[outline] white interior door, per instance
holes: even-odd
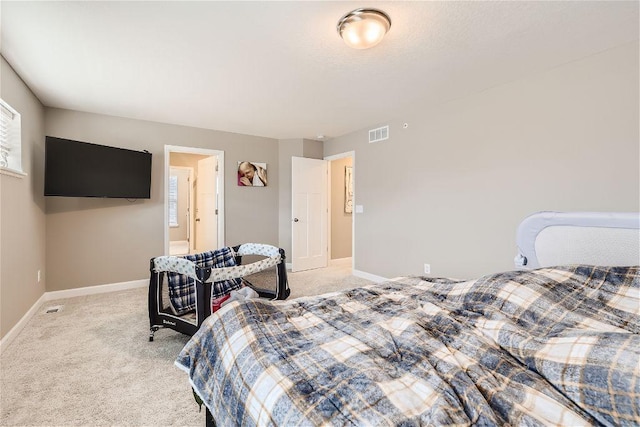
[[[212,156],[198,161],[198,169],[196,183],[195,241],[196,251],[201,252],[212,250],[217,248],[217,239],[218,217],[216,192],[217,178],[217,157]]]
[[[322,160],[296,157],[292,157],[292,271],[298,271],[326,267],[328,258],[327,231],[327,223],[328,213],[327,209],[328,191],[328,161]]]

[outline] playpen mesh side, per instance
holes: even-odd
[[[169,299],[173,312],[179,315],[185,314],[196,309],[195,275],[190,275],[173,272],[167,273],[169,280]],[[183,256],[184,259],[201,268],[217,268],[232,267],[236,266],[235,258],[235,254],[232,248],[226,247],[221,249]],[[217,281],[212,284],[212,298],[217,298],[241,287],[243,282],[238,278],[232,278],[230,279]]]
[[[179,316],[180,318],[189,322],[195,325],[197,324],[197,317],[195,311],[195,309],[186,313],[179,315],[176,314],[170,302],[169,294],[168,281],[167,276],[165,273],[162,278],[161,288],[160,303],[159,311],[164,313],[168,313]]]

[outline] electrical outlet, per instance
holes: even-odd
[[[425,262],[424,267],[424,273],[426,274],[430,274],[431,270],[430,269],[430,264],[426,264]]]
[[[38,270],[37,273],[37,278],[38,284],[41,280],[41,270]]]

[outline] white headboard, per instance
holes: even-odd
[[[618,266],[640,265],[640,213],[561,212],[538,212],[524,219],[518,227],[517,236],[517,244],[519,252],[514,261],[517,267],[530,269],[557,265],[580,264]]]

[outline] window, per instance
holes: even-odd
[[[169,178],[169,227],[179,227],[178,220],[178,176],[172,174]]]
[[[0,168],[4,171],[13,172],[24,176],[22,169],[21,142],[21,123],[20,114],[7,104],[4,100],[0,99]]]

